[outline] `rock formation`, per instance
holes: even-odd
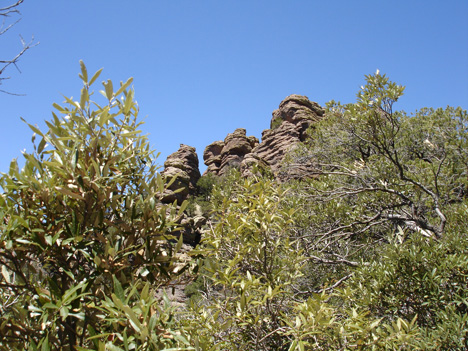
[[[299,95],[290,95],[280,103],[279,108],[273,112],[269,129],[263,131],[261,144],[255,137],[247,137],[245,129],[236,129],[233,133],[228,135],[224,141],[217,141],[207,146],[203,156],[205,163],[208,167],[206,173],[212,173],[216,175],[222,175],[231,167],[239,167],[244,175],[249,175],[253,166],[256,165],[262,168],[269,167],[276,174],[279,170],[281,162],[286,154],[292,150],[298,142],[306,140],[306,130],[314,123],[321,119],[324,114],[323,108],[315,102],[311,102],[307,97]]]
[[[188,196],[196,191],[196,184],[200,177],[199,162],[195,148],[187,145],[181,144],[179,150],[168,156],[168,157],[164,164],[164,170],[160,173],[167,181],[176,175],[176,180],[171,185],[161,200],[166,203],[170,203],[177,199],[177,204],[181,204]]]
[[[168,190],[163,195],[161,199],[162,203],[172,203],[177,200],[178,206],[191,195],[196,194],[196,184],[200,177],[199,162],[195,148],[187,145],[181,144],[178,151],[168,156],[164,164],[164,169],[160,174],[168,181],[176,176],[175,181],[170,185]],[[206,222],[206,218],[200,215],[191,217],[184,213],[179,220],[179,229],[171,234],[178,237],[182,234],[184,243],[195,247],[200,241],[202,231],[202,227]]]
[[[203,158],[205,163],[208,167],[206,173],[212,173],[216,175],[223,175],[229,168],[234,167],[239,168],[241,163],[246,155],[250,153],[255,146],[258,145],[258,139],[252,136],[246,137],[246,129],[240,128],[227,136],[224,141],[216,141],[205,148]]]
[[[307,97],[298,95],[291,95],[282,101],[278,109],[273,112],[269,129],[263,131],[261,144],[256,137],[246,135],[246,130],[242,128],[237,129],[232,133],[228,134],[224,141],[216,141],[206,147],[203,154],[204,162],[208,167],[205,173],[211,173],[218,176],[225,174],[232,167],[239,168],[244,176],[251,174],[254,165],[264,169],[269,169],[280,179],[300,178],[307,177],[312,174],[306,166],[281,168],[281,162],[287,153],[307,137],[306,130],[324,116],[324,110],[317,103],[309,101]],[[176,175],[176,179],[160,200],[165,203],[170,203],[177,201],[179,205],[191,195],[196,193],[196,185],[200,177],[198,157],[195,148],[181,144],[179,150],[169,156],[164,164],[165,169],[160,173],[168,180]],[[176,236],[182,235],[186,243],[195,246],[201,238],[206,218],[199,215],[191,217],[185,214],[180,218],[180,230],[172,234]]]
[[[221,153],[224,146],[224,141],[216,141],[206,147],[204,151],[203,156],[204,162],[208,167],[205,173],[212,173],[218,175],[220,168],[222,160]]]
[[[306,96],[296,95],[290,95],[280,103],[279,108],[272,113],[272,118],[270,124],[270,129],[262,131],[262,142],[252,150],[252,154],[259,160],[264,161],[271,169],[276,175],[281,167],[281,162],[286,154],[292,151],[296,147],[297,143],[306,140],[306,130],[314,123],[318,122],[324,116],[324,109],[316,103],[309,100]],[[241,167],[243,174],[247,173],[253,163],[247,164],[251,158],[249,155],[245,160]]]

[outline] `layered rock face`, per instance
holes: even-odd
[[[279,108],[272,113],[272,118],[270,124],[270,129],[262,131],[262,141],[257,147],[252,150],[252,154],[267,164],[276,175],[279,172],[280,164],[286,154],[292,151],[298,142],[306,140],[306,132],[309,127],[320,120],[324,114],[324,109],[316,103],[309,100],[306,96],[294,95],[289,96],[280,103]],[[245,163],[250,160],[250,155],[245,161],[241,168],[244,174],[248,171],[251,166]]]
[[[239,168],[246,155],[252,152],[253,148],[257,146],[259,142],[257,138],[252,136],[246,137],[246,129],[240,128],[227,136],[224,141],[216,141],[205,148],[203,156],[205,165],[208,166],[206,173],[212,173],[216,175],[224,175],[230,167],[235,167]]]
[[[281,102],[278,109],[273,112],[269,129],[263,131],[261,144],[255,137],[247,137],[245,129],[239,129],[228,135],[224,141],[217,141],[209,145],[205,149],[203,157],[205,163],[208,167],[206,173],[212,173],[216,175],[222,175],[231,167],[239,167],[244,176],[248,176],[251,172],[252,167],[256,165],[262,168],[269,167],[275,174],[279,171],[280,163],[286,154],[292,150],[298,142],[303,141],[306,137],[306,130],[314,123],[321,119],[324,114],[323,108],[315,102],[311,102],[307,97],[299,95],[290,95]]]
[[[161,201],[167,203],[171,203],[176,199],[178,204],[181,204],[189,195],[194,193],[196,189],[196,184],[200,177],[199,162],[195,148],[187,145],[181,144],[179,150],[168,156],[168,157],[164,164],[164,169],[161,173],[162,176],[168,180],[177,175],[177,177],[174,183],[169,187],[169,191],[165,193]]]

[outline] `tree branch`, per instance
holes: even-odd
[[[34,43],[34,37],[32,37],[30,42],[26,43],[22,37],[20,36],[22,47],[21,51],[13,58],[9,60],[0,60],[0,86],[4,80],[10,79],[10,77],[1,77],[9,66],[14,65],[19,72],[21,72],[18,67],[17,64],[20,58],[30,49],[40,43]],[[11,5],[1,8],[0,9],[0,16],[7,17],[14,13],[19,14],[17,7],[22,4],[24,0],[18,0],[17,2]],[[3,29],[3,24],[0,30],[0,35],[4,34],[19,22],[22,19],[20,19]],[[0,89],[0,92],[5,93],[11,95],[19,96],[23,94],[20,94],[13,93]]]

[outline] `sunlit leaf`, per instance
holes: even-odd
[[[88,81],[88,75],[86,67],[83,61],[81,59],[80,61],[81,73],[80,77],[86,84]]]

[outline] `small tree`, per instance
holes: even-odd
[[[243,180],[233,173],[216,185],[212,194],[215,211],[211,228],[205,235],[200,247],[191,253],[203,260],[202,273],[205,280],[200,298],[192,303],[181,323],[189,336],[189,340],[196,350],[291,350],[380,349],[412,349],[410,341],[416,335],[415,324],[401,319],[394,325],[382,325],[379,319],[368,316],[368,311],[357,306],[347,307],[336,304],[336,300],[341,301],[342,296],[327,293],[333,289],[324,288],[317,294],[306,294],[297,291],[305,274],[304,265],[307,259],[306,247],[293,237],[295,209],[291,208],[288,193],[292,189],[286,184],[281,185],[270,179],[258,176]]]
[[[335,348],[346,349],[344,345],[384,349],[396,349],[393,343],[412,349],[457,349],[466,345],[467,325],[466,302],[466,217],[468,154],[468,114],[460,108],[422,109],[411,116],[393,110],[393,105],[403,93],[403,88],[390,81],[386,76],[378,73],[366,77],[367,83],[358,94],[358,102],[344,106],[333,102],[329,104],[327,116],[310,131],[310,140],[299,152],[292,156],[288,166],[305,163],[316,169],[317,179],[293,183],[288,200],[297,210],[295,218],[294,237],[302,242],[308,262],[302,287],[304,294],[313,296],[319,286],[323,286],[322,291],[335,292],[333,303],[341,311],[356,310],[360,328],[348,330],[345,324],[356,317],[344,313],[336,320],[343,330],[340,337],[330,336],[341,343]],[[326,305],[317,306],[312,299],[301,307],[300,313],[310,321],[299,321],[300,335],[315,333],[313,338],[304,338],[308,343],[316,346],[327,342],[327,330],[314,330],[314,318]],[[390,335],[381,335],[382,327],[391,328]],[[375,328],[361,329],[367,319]],[[363,320],[358,313],[368,314]]]
[[[283,200],[286,191],[270,180],[262,178],[241,179],[239,173],[233,171],[221,185],[214,185],[213,200],[217,204],[212,229],[206,233],[200,247],[192,253],[204,257],[204,269],[207,288],[202,299],[192,304],[192,308],[185,324],[192,339],[192,344],[200,350],[229,350],[235,348],[241,350],[279,350],[290,341],[285,336],[286,326],[282,315],[293,306],[290,286],[301,275],[302,255],[300,247],[289,238],[288,227],[293,210],[283,208]]]
[[[411,233],[437,239],[443,236],[449,223],[448,208],[466,197],[468,160],[468,114],[460,108],[434,109],[424,109],[409,117],[403,112],[394,111],[393,106],[403,93],[404,88],[392,82],[384,75],[377,73],[366,77],[367,83],[358,94],[357,103],[343,106],[332,102],[328,107],[327,116],[310,131],[310,141],[291,159],[290,168],[296,163],[306,163],[315,169],[319,179],[298,186],[294,196],[300,207],[303,202],[307,208],[302,211],[314,212],[313,218],[307,215],[297,233],[310,248],[311,257],[325,264],[343,263],[349,266],[356,266],[360,264],[355,258],[376,248],[376,243],[386,240],[391,232],[403,241]]]
[[[20,170],[16,161],[12,161],[9,172],[0,178],[0,184],[4,191],[0,198],[1,235],[0,240],[0,261],[2,272],[0,291],[3,301],[0,318],[0,346],[12,348],[22,347],[69,350],[82,350],[90,347],[104,349],[104,343],[124,346],[133,349],[158,350],[170,344],[178,343],[179,334],[170,332],[169,313],[162,313],[160,303],[155,299],[154,290],[170,281],[181,267],[176,265],[175,253],[181,246],[182,240],[171,242],[170,234],[175,228],[175,222],[183,209],[162,205],[158,199],[167,187],[154,164],[154,154],[147,139],[139,129],[142,123],[137,121],[138,107],[135,101],[130,79],[115,91],[111,81],[103,82],[105,102],[102,106],[92,99],[90,87],[99,77],[101,69],[89,79],[85,65],[81,62],[81,78],[83,82],[80,99],[66,98],[67,106],[54,104],[62,118],[53,113],[52,121],[47,121],[48,131],[44,132],[30,125],[34,132],[33,139],[40,138],[32,153],[24,152],[25,162],[24,168]]]

